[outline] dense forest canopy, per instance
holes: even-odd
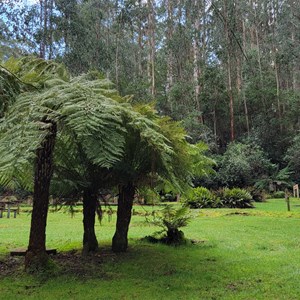
[[[53,59],[64,63],[74,76],[90,70],[98,70],[113,82],[122,95],[133,95],[133,101],[155,101],[158,112],[183,122],[193,143],[200,141],[206,142],[218,163],[221,176],[215,181],[223,185],[254,185],[253,171],[263,181],[266,177],[276,179],[282,170],[294,181],[298,180],[300,161],[298,157],[300,96],[299,40],[300,4],[292,0],[176,0],[107,0],[49,0],[29,1],[14,0],[0,2],[0,53],[3,61],[12,55],[34,54],[42,58]],[[245,161],[242,155],[251,152]],[[256,165],[261,162],[263,171]],[[234,175],[230,170],[236,170]]]

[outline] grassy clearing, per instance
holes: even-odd
[[[157,228],[145,224],[143,216],[134,215],[130,231],[130,251],[123,255],[113,255],[109,250],[110,241],[114,231],[115,215],[110,223],[105,215],[102,226],[97,225],[97,232],[101,247],[99,254],[82,260],[77,251],[81,248],[82,230],[81,214],[76,214],[73,218],[63,212],[50,213],[47,231],[48,247],[55,247],[60,251],[77,250],[68,255],[72,263],[57,268],[50,277],[44,276],[37,278],[24,274],[20,269],[4,277],[0,275],[0,299],[300,299],[300,287],[298,283],[300,279],[300,200],[292,200],[292,212],[287,212],[285,201],[281,199],[256,204],[257,208],[249,210],[237,210],[227,209],[195,211],[195,217],[189,226],[184,230],[187,237],[199,242],[176,248],[160,245],[154,245],[139,241],[143,236],[153,233]],[[28,238],[30,216],[24,213],[14,219],[0,219],[0,246],[1,260],[6,263],[9,250],[16,247],[26,247]],[[143,208],[135,208],[136,211],[143,211]],[[57,264],[61,265],[56,257]],[[21,267],[22,257],[19,261]],[[146,208],[151,212],[152,208]]]

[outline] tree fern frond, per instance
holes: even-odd
[[[69,81],[69,76],[67,71],[64,66],[53,61],[48,61],[38,58],[31,56],[25,56],[27,57],[17,58],[12,57],[6,61],[4,65],[7,69],[13,73],[26,85],[30,84],[38,88],[44,87],[45,82],[50,79],[59,78],[65,81]]]

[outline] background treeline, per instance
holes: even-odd
[[[113,0],[41,0],[32,5],[26,5],[26,1],[3,1],[0,5],[0,49],[3,60],[13,54],[33,53],[43,58],[56,60],[65,64],[74,76],[90,70],[97,70],[114,82],[121,95],[133,95],[133,101],[155,101],[158,112],[183,122],[192,142],[205,141],[210,147],[211,152],[218,164],[216,177],[200,183],[210,187],[215,185],[232,186],[247,186],[255,184],[265,188],[271,183],[295,181],[299,179],[300,158],[298,151],[300,144],[299,126],[300,82],[299,46],[300,4],[296,0],[216,0],[212,1],[182,0]]]

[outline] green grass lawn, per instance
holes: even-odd
[[[0,219],[0,264],[17,263],[21,266],[16,270],[0,275],[0,299],[210,299],[300,299],[300,200],[291,199],[291,212],[287,212],[286,202],[282,199],[256,204],[256,208],[249,210],[223,209],[193,211],[195,216],[188,227],[184,228],[185,236],[198,242],[175,248],[162,245],[140,242],[141,238],[154,232],[156,228],[145,223],[145,217],[137,215],[133,216],[129,234],[130,238],[130,247],[128,253],[114,256],[109,250],[111,238],[114,232],[115,215],[110,223],[105,215],[101,226],[97,224],[97,233],[101,248],[96,257],[81,258],[79,254],[82,237],[82,217],[79,212],[72,219],[69,214],[61,212],[49,214],[47,230],[47,243],[49,248],[56,248],[73,262],[60,267],[59,257],[54,259],[57,265],[52,275],[35,277],[24,273],[21,268],[23,258],[9,258],[8,253],[12,248],[27,247],[30,217],[27,213],[22,213],[15,219]],[[144,212],[143,208],[134,207],[136,212]],[[145,209],[151,212],[152,206]]]

